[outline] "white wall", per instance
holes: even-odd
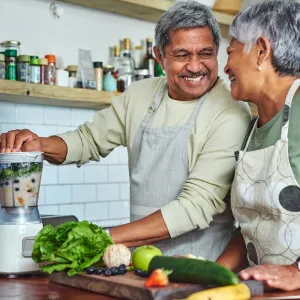
[[[93,60],[107,63],[109,54],[109,47],[115,45],[119,40],[129,36],[136,45],[142,40],[153,35],[155,24],[121,16],[61,3],[64,9],[64,14],[60,20],[53,20],[49,13],[50,2],[46,0],[0,0],[1,7],[0,14],[0,26],[1,30],[0,41],[14,39],[22,42],[21,51],[24,54],[43,56],[47,53],[53,53],[60,58],[59,64],[77,64],[77,48],[92,49]],[[111,226],[126,223],[129,219],[129,191],[127,159],[127,153],[125,148],[120,147],[114,150],[110,156],[98,163],[93,163],[86,165],[79,169],[74,166],[55,167],[45,163],[39,202],[41,214],[57,214],[61,215],[74,214],[81,220],[86,219],[104,226]],[[28,128],[42,136],[46,136],[74,129],[80,124],[87,120],[92,120],[93,110],[83,109],[60,108],[56,107],[8,103],[4,102],[0,104],[0,131],[4,132],[17,128]],[[220,75],[226,61],[226,40],[224,40],[220,52]]]

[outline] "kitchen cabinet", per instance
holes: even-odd
[[[174,0],[61,0],[61,1],[83,6],[91,8],[109,12],[127,16],[138,19],[154,22],[156,22],[163,13],[174,4]],[[230,25],[234,18],[234,16],[227,14],[219,12],[214,12],[217,20],[221,25]]]
[[[0,80],[0,101],[5,101],[10,102],[32,104],[59,106],[81,108],[102,109],[109,106],[113,97],[119,94],[115,92],[98,91],[93,90],[73,88],[27,83],[16,81]]]

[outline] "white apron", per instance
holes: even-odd
[[[281,138],[272,146],[259,150],[247,152],[250,141],[257,124],[256,120],[244,149],[238,153],[236,169],[234,181],[232,187],[231,203],[233,213],[241,228],[248,252],[248,260],[250,266],[265,264],[293,264],[300,255],[300,188],[294,177],[289,161],[288,144],[289,113],[294,95],[300,85],[300,80],[296,80],[291,87],[286,98],[282,121]]]
[[[131,153],[130,166],[130,186],[131,222],[144,217],[158,210],[163,206],[176,199],[189,175],[188,166],[188,138],[204,99],[199,99],[189,119],[185,125],[156,129],[147,127],[149,121],[159,106],[167,90],[167,82],[165,81],[156,94],[155,99],[141,124],[135,137]],[[192,231],[175,238],[157,242],[156,246],[160,248],[165,255],[183,255],[190,253],[204,257],[211,260],[215,260],[226,246],[231,237],[233,217],[229,208],[224,214],[216,217],[207,229]]]

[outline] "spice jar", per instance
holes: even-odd
[[[44,58],[40,58],[39,60],[40,68],[40,83],[43,84],[48,85],[49,83],[49,74],[48,59]]]
[[[9,50],[5,50],[5,57],[6,67],[5,74],[5,78],[9,80],[16,80],[17,68],[17,51],[13,49],[7,49]]]
[[[55,85],[56,81],[56,59],[55,55],[52,55],[48,54],[44,57],[48,59],[49,75],[49,84],[51,85]]]
[[[30,56],[26,55],[19,55],[17,61],[18,61],[17,68],[17,80],[20,81],[26,82],[30,82],[29,72],[30,60]]]
[[[69,65],[66,70],[68,71],[68,77],[69,75],[68,82],[68,86],[71,87],[76,87],[77,85],[77,65]]]
[[[4,54],[0,54],[0,79],[5,79],[5,56]]]
[[[2,50],[2,51],[11,50],[16,50],[17,52],[17,56],[19,52],[20,54],[20,47],[21,43],[19,41],[11,40],[10,40],[8,41],[1,42],[0,46]]]
[[[109,65],[105,66],[104,67],[104,74],[103,87],[104,91],[110,91],[115,92],[117,88],[116,80],[114,76],[113,77],[113,73],[114,69],[113,66]]]
[[[40,67],[39,60],[38,56],[30,56],[30,82],[33,83],[40,83]]]
[[[96,90],[102,91],[103,89],[103,63],[101,62],[94,62],[93,65],[94,65],[94,69],[96,85]]]

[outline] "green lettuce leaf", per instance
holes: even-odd
[[[33,260],[37,263],[46,262],[46,265],[41,266],[41,270],[46,273],[50,274],[55,271],[68,271],[68,275],[72,276],[82,272],[86,268],[94,264],[99,263],[103,255],[105,250],[109,245],[113,244],[112,240],[101,227],[83,220],[82,222],[68,222],[54,228],[50,225],[46,225],[38,234],[35,239],[32,256]]]

